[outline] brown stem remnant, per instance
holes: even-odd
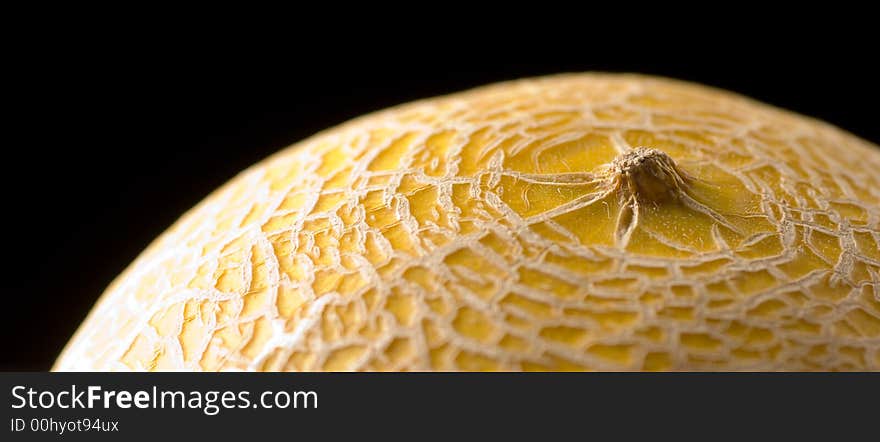
[[[613,179],[625,195],[634,197],[638,202],[658,204],[669,199],[678,198],[684,191],[687,177],[676,165],[670,156],[658,149],[640,147],[629,151],[619,156],[612,162],[610,171]]]
[[[668,201],[672,202],[681,201],[687,203],[689,198],[685,192],[687,176],[678,168],[670,156],[658,149],[639,147],[626,152],[614,159],[609,169],[610,189],[616,189],[623,203],[618,217],[615,235],[618,246],[625,247],[639,223],[640,213],[640,205],[647,204],[658,205]]]

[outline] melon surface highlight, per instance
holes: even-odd
[[[880,370],[880,148],[826,124],[719,90],[666,79],[621,74],[574,74],[515,81],[404,105],[356,119],[291,146],[241,173],[182,217],[112,283],[55,364],[57,370]]]

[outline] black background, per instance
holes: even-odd
[[[33,33],[20,35],[6,56],[5,105],[8,112],[4,160],[4,239],[5,271],[2,370],[47,370],[103,289],[152,240],[186,210],[239,171],[283,147],[353,117],[392,105],[508,79],[545,74],[594,70],[639,72],[680,78],[729,89],[775,105],[828,121],[876,143],[880,140],[876,107],[880,101],[875,64],[877,39],[871,29],[846,20],[833,30],[827,21],[804,22],[790,17],[762,26],[743,21],[719,22],[714,18],[698,29],[688,23],[645,26],[624,21],[600,30],[587,19],[578,25],[516,26],[476,33],[473,23],[421,24],[379,34],[363,28],[344,35],[340,25],[311,32],[282,32],[254,39],[197,33],[185,39],[160,39],[165,28],[151,26],[135,37],[120,37],[119,29],[92,32],[80,26],[45,41],[32,42]]]

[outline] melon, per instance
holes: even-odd
[[[636,75],[586,73],[517,80],[399,106],[350,121],[298,143],[245,170],[191,210],[159,237],[110,285],[57,360],[54,371],[337,371],[778,370],[880,370],[880,148],[833,126],[721,90],[668,79]]]

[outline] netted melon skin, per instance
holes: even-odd
[[[343,124],[290,147],[241,173],[183,216],[113,282],[57,360],[54,370],[291,370],[880,370],[880,149],[822,122],[773,108],[730,93],[672,80],[620,74],[573,74],[509,82],[396,107]],[[663,200],[608,188],[616,158],[642,146],[666,153],[680,170],[687,188],[682,197]]]

